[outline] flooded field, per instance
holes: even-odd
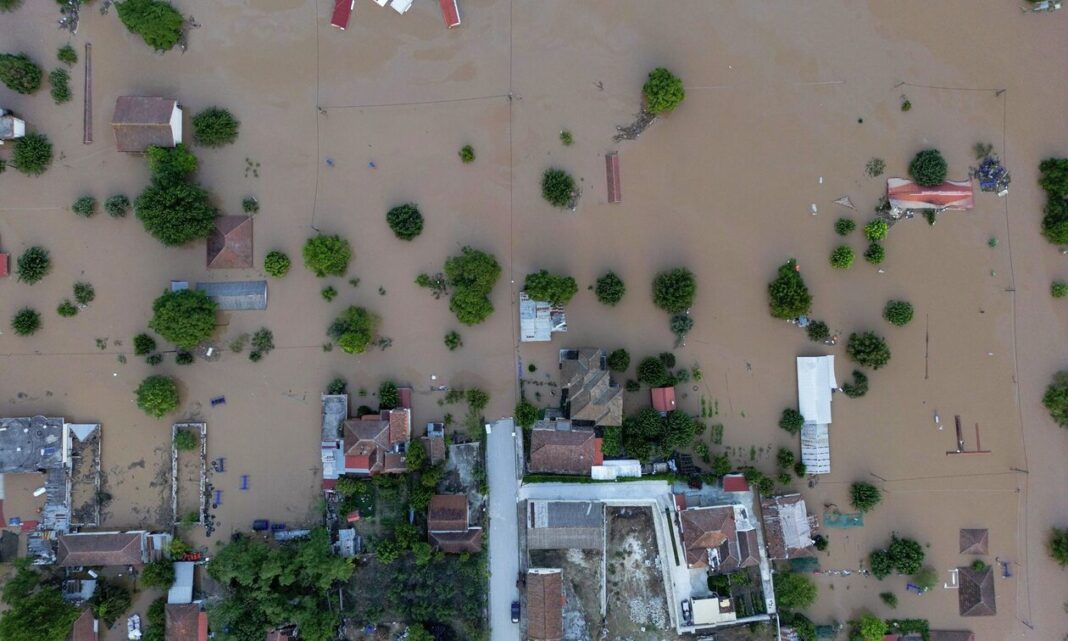
[[[10,169],[0,176],[0,249],[15,255],[37,243],[51,250],[53,271],[38,285],[0,282],[0,319],[29,304],[42,312],[43,329],[28,339],[0,327],[0,393],[5,415],[43,414],[102,424],[106,528],[167,524],[171,422],[207,421],[210,456],[227,458],[226,472],[211,477],[223,494],[212,539],[222,540],[260,517],[294,524],[316,518],[319,485],[319,394],[335,376],[346,377],[355,408],[386,378],[414,386],[414,425],[444,417],[432,386],[478,386],[491,394],[486,416],[510,415],[516,399],[517,361],[555,377],[557,350],[564,346],[626,347],[635,360],[673,347],[667,316],[650,304],[649,283],[659,270],[685,265],[697,275],[696,326],[676,355],[680,366],[699,364],[704,378],[688,384],[680,406],[697,415],[701,397],[718,402],[723,441],[738,462],[771,469],[768,453],[797,441],[775,426],[782,408],[796,404],[794,356],[836,353],[840,382],[851,372],[843,347],[825,348],[767,314],[766,285],[784,260],[795,257],[815,298],[814,315],[843,333],[872,329],[886,336],[894,356],[863,399],[835,398],[831,442],[834,471],[804,492],[811,510],[848,505],[847,485],[862,478],[879,484],[886,498],[860,529],[832,531],[824,568],[854,569],[895,530],[929,544],[928,559],[942,573],[971,560],[956,553],[959,527],[989,528],[990,555],[1012,563],[1014,577],[996,580],[997,616],[971,620],[958,617],[956,592],[939,588],[921,597],[904,592],[904,578],[824,577],[813,618],[847,620],[866,608],[884,613],[876,594],[889,589],[900,595],[897,614],[929,617],[932,627],[972,628],[980,641],[1060,638],[1066,631],[1061,602],[1067,576],[1044,554],[1047,529],[1068,523],[1063,459],[1067,435],[1050,422],[1039,401],[1050,374],[1066,366],[1067,311],[1048,295],[1050,280],[1068,277],[1067,259],[1037,234],[1043,199],[1035,181],[1039,159],[1068,153],[1062,124],[1068,90],[1062,81],[1067,13],[1031,16],[1009,1],[880,3],[831,0],[781,5],[707,1],[589,3],[462,0],[463,26],[447,32],[434,3],[419,3],[405,16],[361,2],[348,31],[331,29],[325,0],[173,2],[198,21],[186,53],[154,54],[110,16],[87,10],[73,46],[93,45],[93,145],[82,144],[82,66],[72,71],[73,102],[53,106],[46,89],[27,97],[0,88],[0,100],[53,140],[57,158],[44,176],[30,179]],[[242,122],[237,143],[214,151],[196,147],[202,182],[223,214],[238,213],[244,196],[256,196],[255,263],[277,248],[299,261],[300,246],[316,230],[347,236],[356,254],[345,278],[317,279],[297,264],[285,280],[271,280],[267,311],[231,313],[215,336],[220,360],[178,367],[171,352],[154,368],[132,354],[132,337],[146,328],[152,301],[174,279],[198,281],[264,278],[262,270],[207,271],[204,243],[165,249],[134,219],[76,218],[68,207],[80,195],[139,194],[149,178],[142,158],[117,153],[109,122],[117,95],[177,97],[188,116],[212,104],[230,109]],[[901,176],[915,151],[936,145],[948,159],[951,179],[964,179],[978,141],[990,141],[1014,175],[1008,198],[978,193],[974,211],[947,213],[931,228],[921,217],[894,225],[881,272],[861,260],[845,273],[829,266],[837,216],[867,222],[886,184],[863,173],[869,158],[884,158],[888,176]],[[467,245],[493,252],[503,269],[488,322],[468,328],[413,280]],[[525,274],[542,268],[574,275],[581,291],[567,308],[569,331],[546,344],[518,346],[515,296]],[[68,34],[55,30],[56,5],[40,0],[0,17],[0,49],[25,52],[50,69]],[[666,65],[686,81],[687,100],[634,141],[614,143],[615,127],[633,121],[647,71]],[[379,315],[392,347],[355,357],[323,349],[326,327],[341,309],[357,303]],[[171,374],[180,380],[181,411],[157,422],[135,408],[132,392],[149,373]],[[583,191],[575,213],[553,209],[540,198],[539,177],[551,165],[571,171]],[[382,220],[390,206],[416,201],[427,218],[423,235],[409,243],[396,239]],[[226,348],[230,340],[268,326],[278,347],[258,364]],[[619,307],[602,307],[585,287],[611,268],[629,289]],[[94,284],[97,299],[72,319],[53,312],[80,279]],[[961,415],[969,448],[978,423],[986,455],[953,456],[952,416]],[[623,202],[607,204],[603,155],[620,154]],[[903,329],[884,323],[881,308],[892,297],[912,301],[916,319]],[[449,352],[442,339],[451,329],[462,333],[463,348]],[[456,158],[465,143],[478,154],[470,166]],[[318,291],[330,284],[341,294],[329,304]],[[648,402],[641,393],[626,395],[628,409]],[[561,145],[560,130],[573,132],[574,145]],[[848,195],[856,211],[833,204]],[[541,405],[555,403],[544,386]]]

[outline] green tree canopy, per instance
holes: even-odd
[[[1050,556],[1062,567],[1068,567],[1068,529],[1058,528],[1052,528],[1048,540],[1048,548]]]
[[[346,353],[355,354],[363,353],[373,339],[378,323],[378,318],[362,307],[350,306],[334,321],[328,329],[328,334]]]
[[[539,271],[527,275],[524,284],[524,289],[529,297],[533,300],[547,302],[553,305],[566,305],[577,292],[578,288],[574,277],[551,274],[546,270]]]
[[[148,322],[149,327],[167,340],[182,348],[191,349],[209,337],[215,330],[215,314],[218,304],[203,292],[191,289],[176,291],[166,291],[153,302],[153,318]]]
[[[886,552],[893,567],[899,574],[910,575],[917,573],[922,567],[925,556],[923,547],[914,540],[893,536]]]
[[[531,428],[538,419],[539,412],[536,407],[522,398],[515,408],[515,420],[518,425],[524,429]]]
[[[881,500],[881,493],[877,487],[867,482],[859,481],[853,483],[850,488],[851,503],[854,508],[862,512],[868,512],[878,504]]]
[[[386,216],[388,225],[398,238],[411,241],[423,231],[424,219],[418,207],[413,203],[407,203],[393,208],[388,211]]]
[[[884,620],[869,613],[864,613],[857,623],[857,633],[862,641],[882,641],[888,630],[887,624]]]
[[[11,163],[21,173],[31,176],[41,175],[51,164],[53,157],[53,147],[46,135],[36,132],[29,132],[23,137],[15,140]]]
[[[1063,199],[1068,198],[1068,158],[1047,158],[1039,164],[1040,179],[1039,184],[1051,199]]]
[[[900,300],[892,300],[887,302],[883,314],[885,319],[892,324],[898,326],[903,326],[907,324],[912,320],[914,311],[912,306],[909,302]]]
[[[872,332],[865,332],[861,334],[851,333],[847,345],[847,353],[854,361],[863,366],[879,369],[887,364],[892,356],[884,338]]]
[[[184,18],[170,3],[160,0],[127,0],[114,3],[120,19],[129,31],[140,36],[147,45],[158,51],[167,51],[174,47],[180,39]]]
[[[670,374],[662,360],[656,357],[647,357],[638,364],[637,371],[638,380],[642,383],[654,388],[666,386],[674,384]]]
[[[209,147],[220,147],[234,142],[238,136],[239,122],[228,110],[217,107],[211,107],[198,113],[192,118],[193,132],[193,140],[198,145]]]
[[[40,67],[24,53],[10,54],[0,54],[0,81],[13,91],[22,94],[31,94],[38,90],[41,84],[43,75]]]
[[[178,182],[184,180],[198,169],[199,162],[196,156],[189,151],[184,144],[180,143],[171,149],[152,145],[148,147],[145,153],[148,167],[154,179],[166,183]]]
[[[853,249],[845,244],[834,248],[830,257],[831,266],[837,269],[848,269],[854,264],[855,256]]]
[[[937,149],[926,149],[917,153],[909,165],[909,174],[916,183],[922,186],[931,187],[938,185],[945,181],[947,173],[947,164],[945,160]]]
[[[445,263],[444,270],[449,286],[454,289],[450,301],[450,309],[461,323],[473,325],[483,322],[494,310],[489,296],[501,273],[501,269],[493,255],[465,246],[459,255],[448,258]]]
[[[160,375],[153,375],[144,379],[136,391],[136,398],[137,406],[149,415],[158,419],[175,410],[179,404],[179,397],[176,383],[172,378]]]
[[[787,408],[783,410],[779,423],[779,427],[793,434],[798,433],[804,424],[804,417],[796,410],[792,408]]]
[[[40,313],[30,307],[25,307],[18,310],[13,317],[11,323],[14,333],[19,336],[28,336],[34,334],[41,326],[41,320]]]
[[[399,403],[399,392],[396,384],[391,381],[385,381],[379,386],[378,395],[380,409],[394,409]]]
[[[542,178],[542,192],[544,199],[555,207],[562,208],[569,206],[576,193],[576,185],[572,176],[560,168],[552,168],[545,171]]]
[[[302,251],[305,266],[318,277],[333,276],[341,276],[345,274],[349,263],[352,257],[352,251],[349,242],[337,235],[319,235],[309,238],[306,242]]]
[[[777,573],[774,579],[774,593],[778,607],[788,610],[804,610],[815,602],[817,595],[817,587],[811,579],[802,574],[791,572]]]
[[[775,280],[771,281],[768,286],[770,311],[773,317],[783,319],[792,319],[809,313],[812,305],[812,298],[800,273],[796,260],[791,259],[778,268],[778,274]]]
[[[266,255],[264,261],[264,271],[269,275],[276,278],[284,277],[288,272],[291,266],[291,262],[288,256],[284,252],[277,250],[273,250]]]
[[[22,558],[16,564],[16,573],[3,587],[3,601],[7,607],[0,617],[0,638],[4,641],[65,641],[79,613],[75,607],[63,599],[58,587],[50,584],[42,584],[38,573],[30,567],[28,558]]]
[[[1042,400],[1043,404],[1049,412],[1052,419],[1063,428],[1068,428],[1068,371],[1060,371],[1054,375],[1052,381],[1048,386]]]
[[[661,67],[650,72],[647,80],[643,87],[643,93],[648,111],[654,115],[671,111],[679,105],[685,98],[685,91],[682,81],[668,70]]]
[[[134,204],[136,217],[141,221],[148,232],[163,244],[169,246],[178,246],[210,235],[214,228],[217,210],[210,205],[208,192],[198,185],[181,182],[168,182],[154,181],[137,198]]]
[[[38,282],[51,271],[51,260],[48,250],[39,246],[32,246],[23,252],[16,261],[17,280],[31,285]]]
[[[696,292],[696,280],[692,272],[685,268],[675,268],[675,269],[658,274],[653,281],[653,299],[656,306],[672,315],[683,312],[692,306]]]
[[[625,349],[621,348],[613,351],[607,356],[606,363],[609,369],[614,372],[624,372],[629,368],[630,360],[630,355]]]
[[[623,281],[618,275],[610,271],[597,279],[595,286],[595,294],[599,302],[607,305],[614,306],[620,302],[626,291],[625,285]]]

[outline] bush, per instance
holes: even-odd
[[[179,400],[177,385],[173,379],[165,376],[154,375],[146,378],[136,390],[136,398],[137,406],[149,415],[158,419],[178,408]]]
[[[542,192],[544,199],[555,207],[562,208],[568,207],[576,195],[576,186],[573,177],[562,169],[552,168],[543,173],[542,184]]]
[[[28,336],[34,334],[41,326],[41,318],[39,312],[31,308],[25,307],[16,312],[12,319],[11,325],[15,334],[19,336]]]
[[[551,274],[545,270],[540,270],[539,272],[528,274],[524,282],[524,290],[531,299],[538,301],[547,302],[552,305],[566,305],[577,292],[578,288],[574,277]]]
[[[390,381],[386,381],[381,384],[378,390],[378,394],[380,409],[387,410],[396,408],[399,403],[399,392],[396,384]]]
[[[464,246],[459,256],[452,256],[445,261],[444,270],[449,286],[454,289],[450,301],[450,308],[462,324],[473,325],[483,322],[494,310],[492,303],[489,299],[489,295],[500,275],[501,269],[493,255]]]
[[[160,365],[163,361],[163,355],[159,353],[154,353],[146,356],[146,363],[152,366]]]
[[[914,181],[921,186],[930,187],[938,185],[945,181],[947,173],[947,163],[938,150],[934,149],[927,149],[921,151],[914,157],[909,166],[909,174]]]
[[[870,483],[864,482],[854,482],[850,487],[850,493],[851,503],[854,508],[865,513],[874,508],[881,500],[881,493],[878,488]]]
[[[95,616],[99,619],[109,628],[130,608],[132,601],[131,593],[124,587],[114,582],[99,579],[94,593],[88,602]]]
[[[655,305],[670,314],[682,313],[692,306],[696,291],[696,281],[692,272],[685,268],[676,268],[670,271],[664,272],[657,275],[653,282],[653,300]]]
[[[345,352],[351,354],[363,353],[372,340],[378,323],[378,318],[362,307],[350,306],[334,321],[328,329],[328,334],[341,348]]]
[[[562,130],[559,135],[559,139],[564,146],[571,146],[574,142],[572,133],[568,130]]]
[[[150,588],[155,588],[166,590],[170,588],[175,579],[175,573],[173,561],[162,558],[145,565],[142,570],[141,579],[142,586]],[[183,431],[180,434],[189,432]]]
[[[876,370],[886,365],[892,356],[884,338],[872,332],[866,332],[862,334],[852,333],[849,338],[847,346],[847,352],[852,359],[859,364]]]
[[[53,148],[49,140],[45,135],[35,132],[31,132],[15,141],[11,160],[11,164],[21,173],[32,176],[41,175],[49,166],[53,157]]]
[[[57,314],[63,317],[74,317],[78,312],[78,308],[68,299],[66,299],[57,306]]]
[[[386,215],[388,225],[398,238],[410,241],[419,235],[423,229],[424,219],[417,206],[411,202],[392,208]]]
[[[819,551],[823,551],[827,549],[829,542],[826,536],[817,534],[813,537],[814,547]]]
[[[1068,295],[1068,282],[1062,281],[1054,281],[1051,285],[1051,296],[1054,298],[1062,298]]]
[[[180,143],[173,148],[169,148],[152,145],[146,149],[146,162],[154,180],[168,184],[185,180],[198,169],[199,162],[196,156],[190,152],[184,144]]]
[[[807,472],[807,467],[804,462],[800,461],[796,461],[793,466],[794,473],[798,478],[802,478],[806,476]]]
[[[801,276],[795,259],[791,259],[778,268],[778,276],[768,286],[770,312],[773,317],[783,319],[792,319],[810,313],[812,302],[812,298]]]
[[[243,212],[250,215],[258,212],[260,208],[258,200],[252,196],[247,196],[242,201],[242,208]]]
[[[894,593],[890,592],[882,592],[879,596],[883,603],[892,609],[897,607],[897,597]]]
[[[470,145],[464,145],[459,152],[459,156],[463,163],[467,164],[473,162],[476,156],[473,147]]]
[[[276,278],[282,278],[287,274],[290,268],[291,264],[289,257],[283,251],[273,250],[266,255],[264,261],[264,271],[269,275]]]
[[[145,43],[157,51],[167,51],[174,47],[180,39],[184,18],[170,3],[160,0],[127,0],[114,3],[120,19],[129,31],[142,37]]]
[[[863,255],[866,261],[867,261],[873,265],[878,265],[884,262],[886,254],[885,249],[882,245],[876,242],[871,242]]]
[[[872,575],[881,580],[892,573],[893,569],[893,564],[887,551],[882,549],[875,550],[870,554],[869,561],[870,568]]]
[[[625,382],[624,389],[628,392],[634,393],[640,391],[641,385],[637,380],[629,379]]]
[[[661,352],[658,357],[663,364],[668,369],[674,368],[676,364],[676,358],[674,354],[670,352]]]
[[[346,393],[347,384],[345,379],[339,377],[332,380],[328,385],[326,389],[326,394],[331,395],[338,395]]]
[[[595,286],[595,293],[599,302],[607,305],[614,306],[620,302],[626,291],[625,285],[621,278],[613,272],[610,271],[597,279]]]
[[[250,343],[252,350],[249,355],[250,360],[257,362],[265,355],[274,349],[273,332],[265,327],[261,327],[252,335]]]
[[[665,68],[657,68],[650,72],[646,82],[643,87],[643,94],[646,104],[646,109],[653,115],[672,111],[685,99],[685,91],[682,81]]]
[[[848,246],[843,245],[836,248],[832,253],[830,257],[831,266],[837,269],[847,269],[852,266],[855,258],[853,249]]]
[[[611,352],[606,359],[607,365],[610,371],[619,373],[624,372],[629,368],[630,362],[630,356],[627,350],[620,348]]]
[[[134,347],[134,352],[136,356],[143,356],[151,353],[155,351],[157,346],[156,341],[149,335],[145,333],[141,333],[134,337],[133,341]]]
[[[50,94],[55,104],[62,104],[70,101],[72,97],[72,93],[70,87],[70,74],[65,68],[56,68],[49,74]]]
[[[199,441],[197,434],[191,430],[187,429],[181,429],[176,432],[173,440],[173,444],[176,449],[182,451],[191,451],[197,448]]]
[[[40,281],[51,269],[51,262],[49,252],[40,246],[32,246],[22,253],[16,261],[17,280],[31,285]]]
[[[338,294],[338,292],[336,288],[332,286],[327,287],[322,289],[320,293],[323,298],[328,302],[332,301]]]
[[[181,365],[188,365],[193,363],[195,359],[194,355],[192,352],[184,350],[177,350],[175,356],[175,360],[176,364]]]
[[[836,220],[834,227],[836,233],[841,236],[845,236],[852,232],[856,226],[854,219],[842,217]]]
[[[0,81],[10,89],[21,94],[31,94],[38,90],[42,81],[42,70],[24,53],[17,54],[0,54]]]
[[[1048,550],[1051,557],[1062,567],[1068,567],[1068,529],[1056,528],[1052,528],[1048,540]]]
[[[83,196],[75,200],[70,209],[77,215],[88,218],[96,212],[96,200],[91,196]]]
[[[826,340],[830,337],[830,333],[829,328],[825,322],[816,320],[817,321],[810,321],[806,328],[806,332],[809,339],[814,342],[822,342]]]
[[[76,64],[78,61],[78,57],[75,49],[69,44],[68,44],[58,49],[57,56],[58,60],[70,66]]]
[[[1061,427],[1068,428],[1068,371],[1062,371],[1055,374],[1051,382],[1048,386],[1043,397],[1043,404],[1049,412],[1052,419]]]
[[[787,408],[783,410],[779,423],[779,427],[792,434],[798,433],[804,424],[804,418],[799,411],[792,408]]]
[[[681,346],[683,339],[692,329],[694,325],[694,320],[686,313],[680,313],[672,316],[670,320],[670,328],[672,332],[676,337],[675,347]]]
[[[637,376],[639,381],[653,388],[667,386],[673,384],[670,374],[664,364],[659,358],[653,357],[647,357],[640,362],[637,368]]]
[[[303,249],[303,257],[305,266],[320,278],[330,275],[341,276],[346,273],[348,264],[352,257],[352,251],[349,242],[337,235],[318,235],[307,240]]]
[[[843,392],[847,397],[854,398],[864,397],[868,390],[868,379],[866,375],[858,370],[853,370],[853,381],[850,383],[845,383],[842,387]]]
[[[130,207],[130,201],[124,194],[118,194],[110,197],[104,202],[104,208],[108,215],[114,218],[126,217]]]
[[[227,110],[217,107],[211,107],[198,113],[192,118],[193,132],[193,139],[196,144],[207,147],[220,147],[234,142],[238,135],[239,121]]]
[[[778,450],[776,457],[776,462],[778,467],[784,469],[789,469],[795,464],[795,454],[791,449],[783,447]]]
[[[0,0],[0,12],[12,12],[18,8],[21,4],[23,0]]]
[[[1044,212],[1044,217],[1042,221],[1042,232],[1049,242],[1062,245],[1068,243],[1068,201],[1052,197],[1048,197]]]
[[[884,309],[883,315],[886,320],[892,324],[898,326],[903,326],[909,323],[913,317],[913,308],[911,304],[906,301],[896,300],[890,300],[886,305]]]
[[[95,299],[95,289],[90,283],[81,281],[83,282],[77,282],[73,287],[73,293],[76,302],[81,305],[87,305]]]
[[[207,191],[197,185],[179,182],[167,183],[154,182],[137,197],[135,203],[136,217],[142,222],[147,232],[166,246],[177,246],[209,236],[214,229],[217,210],[210,205]]]
[[[924,566],[910,577],[912,582],[925,592],[931,590],[937,585],[938,579],[938,574],[936,570],[929,566]],[[982,561],[977,559],[976,562],[986,567]],[[975,563],[973,563],[971,568],[975,569]]]
[[[864,228],[864,233],[866,240],[874,243],[885,239],[889,230],[889,225],[885,220],[877,218],[868,223]]]
[[[455,331],[451,331],[444,336],[444,343],[449,350],[450,351],[454,351],[462,346],[463,344],[461,335]]]
[[[538,411],[536,407],[522,398],[515,408],[515,419],[517,424],[522,428],[527,429],[533,426],[538,419]]]
[[[871,158],[866,164],[865,171],[868,176],[873,178],[882,175],[885,170],[885,161],[881,158]]]
[[[189,349],[194,347],[209,337],[215,330],[215,314],[218,304],[201,291],[190,289],[178,291],[167,291],[153,302],[153,317],[148,324],[150,328],[167,340],[179,347]]]

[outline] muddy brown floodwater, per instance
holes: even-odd
[[[103,513],[106,528],[159,524],[172,420],[207,421],[210,457],[227,457],[226,471],[211,477],[221,496],[215,541],[261,518],[297,523],[314,517],[319,475],[319,393],[337,375],[355,392],[389,378],[415,386],[415,425],[443,417],[431,385],[482,386],[492,397],[487,416],[511,414],[518,358],[552,374],[560,346],[627,347],[636,358],[672,347],[667,318],[650,304],[649,283],[656,271],[684,264],[697,274],[696,326],[677,355],[681,365],[701,364],[703,381],[689,384],[680,405],[697,414],[701,396],[718,402],[726,447],[797,445],[775,425],[780,410],[796,403],[794,356],[828,352],[767,314],[765,287],[780,262],[796,256],[815,297],[815,315],[842,332],[872,329],[887,335],[894,357],[861,400],[836,397],[832,433],[833,472],[804,493],[815,512],[825,503],[846,505],[849,482],[874,479],[887,496],[861,529],[833,533],[825,568],[854,568],[893,531],[921,539],[940,574],[971,560],[956,553],[959,527],[990,528],[990,557],[1010,561],[1014,577],[996,580],[997,616],[977,620],[958,617],[955,591],[939,588],[921,598],[904,592],[904,579],[824,578],[813,618],[847,620],[866,608],[888,615],[876,595],[890,588],[900,596],[898,614],[928,617],[933,627],[973,629],[980,641],[1059,639],[1067,630],[1062,605],[1067,575],[1049,561],[1043,547],[1049,526],[1068,524],[1063,460],[1067,433],[1052,425],[1039,402],[1049,376],[1066,365],[1067,310],[1047,295],[1051,279],[1068,277],[1068,260],[1037,233],[1044,198],[1034,181],[1041,158],[1068,153],[1064,124],[1068,12],[1032,16],[1008,0],[766,3],[715,1],[577,3],[558,0],[462,0],[463,26],[446,31],[434,2],[418,2],[405,17],[362,1],[347,32],[328,27],[328,0],[173,2],[203,25],[191,32],[187,53],[154,54],[110,16],[87,10],[73,45],[93,44],[93,144],[82,144],[82,66],[72,70],[73,102],[55,107],[44,90],[27,97],[0,88],[0,101],[53,139],[57,158],[44,176],[30,179],[10,169],[0,178],[0,247],[14,255],[37,243],[50,249],[53,272],[33,287],[8,279],[0,284],[0,318],[30,304],[44,313],[44,328],[30,339],[0,334],[0,394],[6,415],[47,414],[103,424],[103,468],[113,500]],[[143,159],[118,153],[108,126],[115,98],[126,93],[179,98],[188,116],[212,104],[231,109],[243,123],[237,144],[217,150],[198,149],[200,178],[224,213],[237,213],[246,194],[260,199],[255,225],[256,266],[272,248],[298,257],[301,243],[316,230],[348,236],[356,252],[348,278],[318,280],[300,266],[271,286],[268,311],[233,313],[217,334],[217,345],[266,325],[278,347],[258,364],[225,350],[219,362],[151,367],[131,354],[132,337],[147,326],[151,302],[171,281],[262,278],[262,271],[207,272],[204,243],[164,249],[134,219],[76,218],[68,207],[80,195],[138,194],[148,179]],[[965,178],[976,141],[991,141],[1015,177],[1007,199],[979,193],[974,211],[945,214],[932,229],[919,218],[894,226],[882,274],[862,261],[844,273],[828,266],[837,215],[867,220],[885,185],[863,174],[870,157],[885,158],[888,175],[902,175],[916,150],[935,145],[948,157],[951,178]],[[494,252],[503,268],[491,319],[474,329],[458,325],[446,305],[412,283],[466,244]],[[542,268],[571,273],[581,288],[568,310],[569,332],[548,344],[517,347],[514,296],[525,273]],[[26,52],[49,69],[68,34],[55,29],[55,3],[31,0],[15,13],[0,14],[0,50]],[[662,64],[686,80],[686,102],[633,141],[613,143],[616,126],[633,122],[646,71]],[[379,313],[393,347],[356,357],[321,350],[330,319],[351,303]],[[182,408],[162,421],[148,418],[134,407],[132,391],[152,371],[181,380]],[[583,192],[576,213],[553,210],[539,197],[539,175],[551,165],[568,169]],[[394,238],[382,219],[389,206],[417,201],[428,219],[422,236],[408,244]],[[933,426],[936,411],[947,426],[960,414],[969,439],[977,422],[990,455],[946,457],[955,438]],[[602,308],[584,287],[609,268],[623,276],[629,292],[617,308]],[[70,320],[53,312],[77,279],[94,283],[97,300]],[[887,326],[879,312],[888,298],[910,299],[917,316],[905,329]],[[603,155],[620,151],[623,203],[607,205]],[[441,340],[452,328],[461,331],[465,347],[450,353]],[[463,166],[455,154],[466,143],[476,148],[477,161]],[[330,283],[341,293],[328,305],[318,291]],[[566,127],[576,142],[564,148],[557,134]],[[626,397],[630,409],[647,401],[642,393]],[[832,204],[848,194],[856,212]],[[851,372],[840,347],[839,377]]]

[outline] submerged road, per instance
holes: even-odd
[[[486,454],[489,491],[489,620],[492,641],[520,641],[520,625],[512,623],[510,608],[512,602],[520,598],[516,584],[519,568],[519,554],[517,500],[519,487],[517,459],[518,455],[514,422],[510,419],[502,419],[487,427]]]

